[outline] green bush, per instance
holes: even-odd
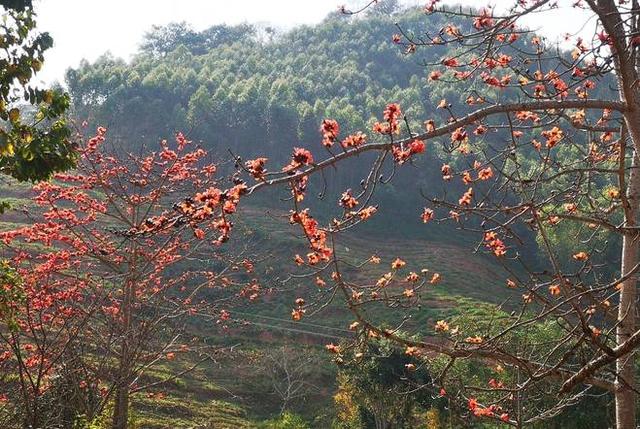
[[[310,428],[307,422],[300,416],[290,412],[285,412],[276,418],[265,422],[259,428],[266,429],[306,429]]]

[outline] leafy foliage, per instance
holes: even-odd
[[[74,165],[77,156],[70,140],[71,133],[63,116],[70,103],[68,95],[49,89],[40,89],[29,83],[43,65],[45,51],[53,45],[52,38],[46,33],[37,33],[35,16],[30,2],[19,1],[6,3],[3,13],[4,22],[0,27],[1,38],[0,47],[5,53],[0,62],[0,118],[3,122],[0,126],[0,172],[14,177],[22,181],[36,181],[49,178],[52,173],[69,169]]]
[[[340,358],[339,385],[335,400],[339,409],[339,417],[344,427],[383,428],[405,428],[415,427],[416,408],[429,409],[432,401],[432,381],[428,369],[420,360],[408,355],[386,340],[372,340],[355,349],[346,361]]]

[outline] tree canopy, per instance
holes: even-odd
[[[44,52],[53,46],[52,38],[46,33],[39,33],[36,28],[36,18],[30,1],[12,1],[3,3],[3,23],[0,29],[2,40],[0,47],[5,53],[0,61],[0,118],[3,122],[0,126],[0,172],[22,181],[36,181],[48,178],[55,172],[67,170],[74,165],[76,154],[70,139],[71,134],[64,117],[65,112],[69,106],[69,96],[58,91],[40,88],[32,84],[32,79],[42,67],[44,59]]]

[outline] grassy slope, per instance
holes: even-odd
[[[344,331],[350,320],[348,312],[337,302],[318,315],[306,319],[301,323],[293,323],[288,317],[294,298],[310,286],[301,284],[284,290],[259,303],[235,310],[234,316],[243,321],[225,339],[212,332],[212,338],[222,344],[240,344],[239,351],[231,357],[221,358],[217,365],[209,364],[190,373],[181,380],[164,385],[161,392],[165,396],[152,398],[144,394],[136,395],[135,404],[136,428],[190,427],[209,428],[243,428],[256,427],[258,421],[278,413],[278,404],[264,378],[250,372],[250,355],[287,343],[305,343],[323,357],[325,363],[318,367],[318,383],[323,385],[312,399],[296,404],[296,410],[310,420],[330,406],[334,387],[334,367],[322,350],[322,345],[350,334]],[[375,238],[352,233],[340,238],[337,250],[344,257],[354,262],[365,260],[373,254],[380,256],[384,262],[379,266],[369,266],[357,274],[361,279],[374,278],[387,271],[391,260],[399,256],[407,261],[407,267],[416,271],[425,268],[442,274],[443,282],[426,293],[423,307],[412,314],[414,324],[424,327],[424,334],[429,335],[435,320],[473,307],[474,300],[493,302],[503,299],[506,293],[500,281],[499,269],[491,259],[473,253],[474,243],[459,234],[452,245],[450,233],[435,224],[426,226],[414,237],[388,237]],[[247,208],[238,227],[251,233],[250,237],[265,253],[274,255],[263,264],[274,270],[292,266],[292,255],[297,251],[304,251],[304,243],[297,235],[299,230],[287,224],[285,212],[275,213],[256,208]],[[11,200],[14,207],[28,206],[28,186],[22,185],[3,189],[2,196]],[[17,211],[10,211],[1,217],[0,230],[15,228],[25,221],[24,215]],[[168,374],[171,368],[189,364],[188,359],[183,362],[171,362],[155,370],[147,376],[153,380]],[[385,311],[386,320],[398,320],[400,313]],[[330,414],[317,425],[327,424]]]

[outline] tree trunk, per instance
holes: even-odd
[[[112,425],[112,429],[127,429],[128,425],[129,409],[129,388],[128,383],[122,383],[124,384],[117,387],[116,391]]]
[[[617,359],[616,364],[617,377],[615,383],[616,423],[616,429],[635,429],[636,400],[634,391],[636,386],[635,373],[635,353],[632,352]],[[623,283],[620,293],[620,303],[618,319],[620,323],[617,328],[616,336],[618,345],[624,343],[635,332],[636,326],[635,304],[636,296],[636,280],[634,275]],[[623,237],[623,256],[622,269],[623,275],[634,267],[638,258],[637,244],[632,237]]]
[[[636,429],[636,399],[635,394],[636,384],[635,365],[635,353],[632,352],[617,359],[616,364],[617,375],[615,385],[616,429]],[[617,345],[624,343],[635,332],[637,323],[636,308],[636,301],[637,275],[633,273],[620,287],[618,322],[616,333],[616,341]],[[625,227],[633,227],[637,226],[638,205],[640,194],[640,175],[638,171],[637,153],[634,149],[626,194],[629,204],[625,218]],[[623,238],[621,275],[625,276],[633,270],[638,263],[638,237],[627,233]]]
[[[128,344],[125,338],[119,365],[118,373],[119,375],[115,391],[114,408],[112,422],[112,429],[127,429],[129,417],[129,404],[130,400],[129,365],[130,364],[128,350]]]
[[[628,203],[624,209],[624,227],[635,227],[638,223],[638,214],[640,198],[640,174],[636,171],[638,167],[637,157],[640,152],[640,92],[637,87],[638,71],[640,67],[640,57],[627,50],[628,35],[625,31],[629,29],[614,0],[588,0],[589,5],[598,16],[605,31],[613,37],[612,55],[621,101],[627,104],[628,109],[624,114],[624,121],[630,137],[633,154],[626,192]],[[636,383],[634,351],[616,360],[615,400],[616,412],[616,429],[636,429],[636,412],[635,395]],[[616,346],[624,343],[635,332],[637,323],[636,306],[636,292],[638,275],[634,274],[620,285],[619,307],[616,334]],[[628,275],[638,263],[638,237],[627,232],[623,237],[621,276]],[[620,156],[624,158],[626,154],[622,150]],[[637,0],[632,3],[637,9]],[[623,131],[621,139],[626,138]]]
[[[124,291],[124,297],[122,305],[123,322],[122,337],[122,343],[120,353],[119,366],[117,374],[114,409],[112,423],[112,429],[127,429],[129,417],[130,390],[131,370],[133,357],[131,353],[132,348],[130,344],[133,340],[132,321],[132,315],[134,299],[134,283],[131,279],[125,282]],[[134,251],[134,260],[137,254]]]

